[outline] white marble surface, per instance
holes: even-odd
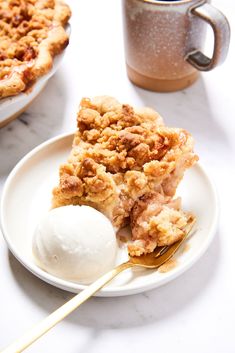
[[[133,86],[126,77],[122,41],[120,2],[106,0],[74,1],[70,0],[73,10],[71,43],[61,68],[48,84],[43,92],[20,118],[6,127],[0,130],[0,192],[10,171],[21,158],[34,147],[52,136],[74,129],[76,111],[80,97],[101,94],[113,95],[124,101],[139,105],[148,105],[154,107],[162,114],[169,125],[181,126],[190,130],[197,141],[196,149],[216,183],[220,197],[221,211],[219,226],[215,239],[207,252],[193,268],[171,283],[155,290],[131,297],[113,298],[93,298],[27,350],[33,353],[45,352],[69,353],[140,352],[219,353],[235,353],[234,329],[235,325],[235,270],[234,199],[235,156],[234,124],[234,68],[235,62],[234,41],[231,45],[229,56],[225,64],[212,72],[203,74],[199,81],[191,87],[181,92],[168,94],[158,94],[145,91]],[[4,347],[30,327],[66,301],[72,295],[44,283],[32,275],[10,254],[2,237],[0,235],[0,276],[1,280],[0,301],[0,347]],[[233,0],[213,1],[214,5],[218,6],[228,17],[233,31],[235,25],[234,15],[235,5]]]

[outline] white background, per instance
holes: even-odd
[[[7,176],[16,163],[31,149],[45,140],[62,132],[73,131],[75,127],[76,111],[81,97],[105,94],[113,95],[123,102],[127,102],[140,106],[147,105],[159,110],[168,125],[184,127],[192,133],[196,140],[196,149],[201,161],[213,177],[219,192],[221,211],[219,226],[215,239],[207,252],[193,268],[179,278],[161,288],[135,296],[118,298],[93,298],[28,349],[28,352],[39,353],[55,352],[78,353],[132,352],[191,353],[235,353],[235,269],[234,190],[235,110],[234,106],[235,100],[235,58],[233,36],[228,58],[222,66],[209,73],[205,73],[193,86],[180,92],[167,94],[159,94],[146,91],[133,86],[126,78],[122,37],[121,12],[120,0],[79,0],[70,2],[73,12],[71,41],[61,68],[48,84],[42,93],[19,119],[0,130],[0,193]],[[0,348],[4,347],[71,297],[72,294],[56,289],[36,278],[20,265],[7,249],[5,242],[0,234]],[[235,4],[233,0],[216,0],[212,2],[227,15],[233,31],[235,24]]]

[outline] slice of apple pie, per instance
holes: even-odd
[[[75,134],[71,153],[66,163],[60,167],[60,183],[53,191],[53,208],[70,204],[79,205],[85,204],[94,207],[106,215],[118,230],[130,222],[132,233],[132,241],[129,245],[129,254],[138,256],[153,251],[156,246],[169,245],[181,238],[183,234],[183,229],[192,215],[181,210],[180,198],[173,199],[178,185],[183,176],[185,170],[194,164],[198,159],[193,150],[193,140],[190,134],[183,129],[166,127],[160,115],[150,108],[137,109],[125,104],[121,104],[115,99],[106,95],[92,99],[82,99],[77,117],[78,128]]]
[[[66,30],[66,26],[71,15],[70,7],[61,0],[0,0],[0,99],[18,94],[27,91],[37,79],[49,72],[53,65],[53,58],[58,54],[62,52],[68,44],[69,40]]]

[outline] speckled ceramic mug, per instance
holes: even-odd
[[[206,0],[184,0],[166,1],[144,0],[123,0],[124,33],[127,73],[130,80],[137,85],[146,89],[163,92],[180,90],[192,84],[197,78],[200,71],[207,71],[214,68],[225,60],[229,46],[230,34],[230,29],[226,17]],[[214,34],[214,48],[212,58],[209,58],[202,53],[205,37],[207,23],[212,27]]]

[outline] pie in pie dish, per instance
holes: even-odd
[[[60,167],[60,178],[59,185],[53,189],[52,207],[58,207],[68,205],[88,205],[95,208],[105,214],[111,221],[117,230],[130,223],[132,234],[132,239],[128,245],[129,254],[136,256],[152,252],[158,246],[169,245],[180,239],[184,233],[184,228],[192,215],[182,210],[180,198],[174,198],[177,187],[184,174],[185,170],[193,165],[198,159],[193,150],[193,140],[190,134],[183,129],[166,127],[160,115],[150,108],[135,109],[126,104],[122,105],[115,99],[106,95],[92,99],[82,99],[77,117],[77,129],[75,133],[71,152],[67,162]]]
[[[6,97],[16,95],[26,90],[34,83],[36,79],[47,73],[52,68],[53,62],[53,57],[62,52],[68,43],[68,36],[65,29],[71,14],[69,7],[63,1],[57,0],[0,0],[0,99]]]

